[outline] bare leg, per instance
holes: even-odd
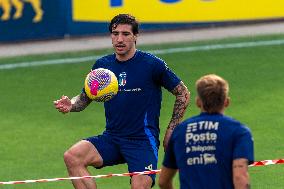
[[[151,189],[152,182],[153,182],[151,177],[147,175],[136,175],[132,177],[131,182],[131,189]]]
[[[87,141],[82,140],[74,145],[70,149],[66,151],[64,155],[64,160],[70,177],[77,176],[85,176],[90,175],[89,170],[88,172],[87,167],[91,165],[97,167],[95,166],[100,166],[104,163],[101,156],[93,145]],[[75,189],[96,189],[96,185],[94,180],[92,179],[82,179],[78,180],[72,180],[72,183]]]

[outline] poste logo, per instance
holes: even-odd
[[[284,4],[284,0],[271,0],[267,1],[251,0],[238,0],[240,1],[232,0],[73,0],[73,21],[96,22],[109,22],[112,17],[121,13],[129,13],[134,15],[140,22],[149,23],[166,23],[209,22],[217,22],[239,20],[264,19],[271,18],[283,18],[284,14],[283,8]]]
[[[43,11],[41,5],[41,0],[0,0],[0,9],[2,9],[2,14],[0,18],[0,20],[5,21],[7,21],[11,19],[19,19],[23,16],[23,12],[25,4],[26,3],[30,3],[35,13],[35,15],[32,21],[35,23],[40,22],[42,19],[43,15]],[[15,8],[15,12],[12,16],[12,10],[13,6]]]

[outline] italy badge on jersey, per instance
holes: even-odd
[[[125,86],[126,84],[126,76],[127,76],[126,72],[123,72],[119,74],[119,82],[118,80],[119,86]]]

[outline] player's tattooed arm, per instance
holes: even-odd
[[[176,96],[176,99],[174,105],[171,121],[170,122],[168,128],[172,130],[181,122],[187,107],[189,105],[190,99],[190,93],[187,88],[184,84],[185,83],[181,82],[173,89],[172,94]]]
[[[89,99],[85,93],[82,93],[72,98],[71,101],[72,107],[70,111],[73,112],[79,112],[85,109],[85,108],[93,101]]]
[[[166,149],[170,138],[173,131],[176,126],[181,122],[187,107],[190,101],[190,93],[187,88],[184,84],[185,83],[181,82],[173,89],[172,94],[176,96],[176,99],[174,105],[172,117],[170,122],[167,128],[164,138],[163,142],[164,150]]]

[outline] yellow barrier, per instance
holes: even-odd
[[[114,16],[120,13],[128,13],[132,14],[142,22],[155,23],[155,22],[164,23],[189,22],[216,22],[242,20],[248,20],[267,19],[284,17],[284,0],[73,0],[73,20],[76,21],[103,22],[107,22]]]

